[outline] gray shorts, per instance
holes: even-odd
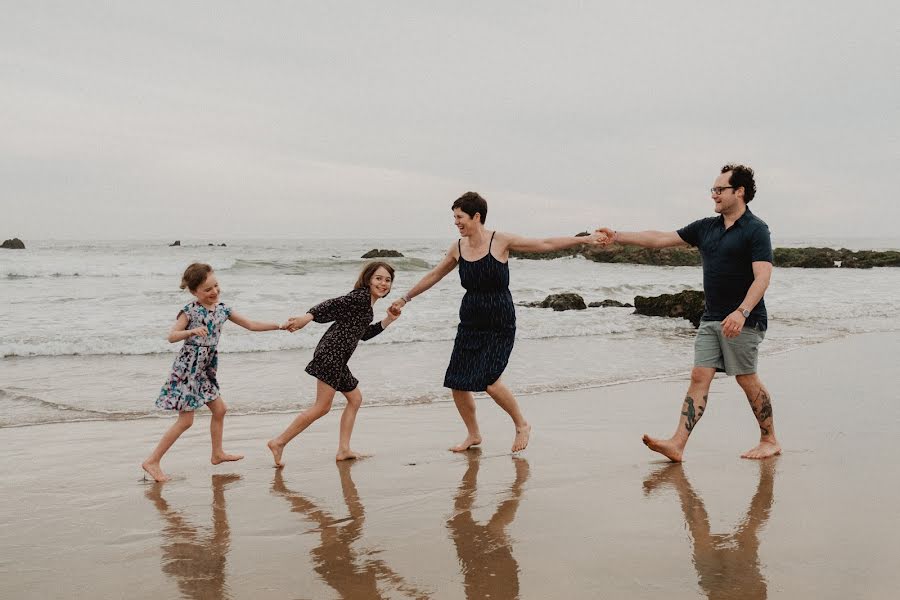
[[[695,340],[695,353],[694,366],[715,368],[719,372],[724,371],[728,376],[752,374],[757,372],[758,348],[765,336],[765,331],[754,327],[745,326],[737,337],[727,339],[722,332],[722,321],[701,321]]]

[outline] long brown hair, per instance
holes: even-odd
[[[368,289],[370,285],[371,279],[378,268],[384,268],[390,275],[393,283],[395,269],[389,264],[382,261],[373,261],[365,264],[354,286],[355,289]]]

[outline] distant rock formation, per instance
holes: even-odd
[[[168,246],[171,246],[169,247],[181,246],[181,244],[180,240],[176,240]]]
[[[592,302],[588,304],[588,308],[601,307],[627,307],[632,308],[633,304],[625,303],[610,299],[605,299],[607,300],[596,302]]]
[[[404,255],[396,250],[384,249],[373,249],[361,256],[361,258],[380,258],[399,257],[403,257]]]
[[[526,303],[524,306],[546,308],[551,308],[555,311],[574,310],[583,310],[587,308],[583,298],[579,294],[571,293],[564,293],[560,294],[552,294],[547,296],[544,301],[538,302]]]
[[[524,259],[552,259],[576,256],[581,256],[592,261],[604,263],[622,263],[667,266],[701,266],[700,252],[695,248],[683,246],[657,249],[632,246],[612,245],[607,247],[589,246],[555,251],[534,253],[511,251],[510,257]],[[900,267],[900,251],[852,251],[845,248],[839,249],[808,247],[804,248],[774,248],[774,267],[822,268],[853,268]],[[584,235],[584,231],[575,235]]]
[[[0,247],[4,249],[25,249],[25,246],[22,240],[18,238],[14,238],[5,240]]]
[[[699,327],[701,317],[704,311],[705,297],[702,291],[685,290],[677,294],[665,294],[653,297],[636,296],[634,302],[636,314],[651,316],[680,317],[689,320],[695,327]]]

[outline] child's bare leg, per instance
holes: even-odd
[[[213,401],[207,404],[212,413],[210,425],[210,431],[212,446],[211,462],[213,465],[228,461],[236,461],[242,459],[244,455],[237,455],[225,453],[223,449],[223,440],[224,418],[227,411],[227,407],[220,396]]]
[[[339,446],[336,456],[336,461],[361,458],[368,456],[354,452],[350,447],[350,440],[355,422],[355,419],[362,402],[362,395],[358,387],[351,391],[344,393],[347,403],[340,420]]]
[[[450,450],[456,452],[467,451],[470,447],[479,445],[482,441],[482,439],[476,417],[476,408],[473,393],[461,390],[452,390],[453,398],[459,413],[467,429],[467,437],[461,444],[451,447]]]
[[[531,427],[525,419],[515,398],[511,391],[499,380],[486,387],[486,391],[497,404],[510,416],[514,423],[516,429],[516,433],[511,451],[516,452],[523,450],[527,447],[529,440],[531,431]]]
[[[193,424],[194,416],[194,411],[180,411],[176,421],[163,435],[155,449],[151,454],[142,464],[143,470],[149,474],[155,481],[160,482],[166,481],[169,478],[161,471],[160,462],[163,456],[179,437]]]
[[[268,441],[267,445],[272,453],[276,469],[284,466],[281,460],[282,453],[286,444],[304,430],[311,424],[329,412],[336,390],[321,380],[317,380],[317,392],[315,404],[298,415],[288,427],[278,436]]]
[[[682,410],[676,430],[670,439],[653,438],[648,435],[643,435],[643,443],[650,449],[661,454],[673,462],[681,462],[686,444],[693,429],[704,413],[708,398],[710,386],[716,372],[715,368],[705,367],[694,367],[691,373],[691,383],[683,403]]]

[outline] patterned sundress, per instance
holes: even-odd
[[[445,375],[444,386],[451,389],[467,391],[483,391],[500,378],[506,367],[514,345],[516,328],[515,310],[509,287],[509,265],[498,260],[489,252],[493,239],[493,233],[487,255],[476,261],[469,261],[463,258],[460,245],[459,274],[462,286],[466,289],[459,311],[460,321],[450,361]]]
[[[327,300],[311,308],[307,312],[313,315],[315,322],[322,323],[334,321],[319,341],[312,360],[307,366],[305,371],[340,392],[349,392],[357,387],[358,381],[352,374],[347,365],[360,340],[367,340],[381,333],[383,329],[381,322],[372,323],[373,313],[369,289],[358,288],[343,296]]]
[[[207,310],[198,300],[184,306],[178,314],[185,313],[188,318],[187,330],[205,326],[208,333],[207,337],[191,336],[185,341],[175,360],[168,380],[162,388],[156,403],[157,407],[168,410],[193,411],[218,398],[220,393],[216,375],[218,361],[217,349],[222,327],[231,314],[231,308],[222,303],[217,304],[213,310]]]

